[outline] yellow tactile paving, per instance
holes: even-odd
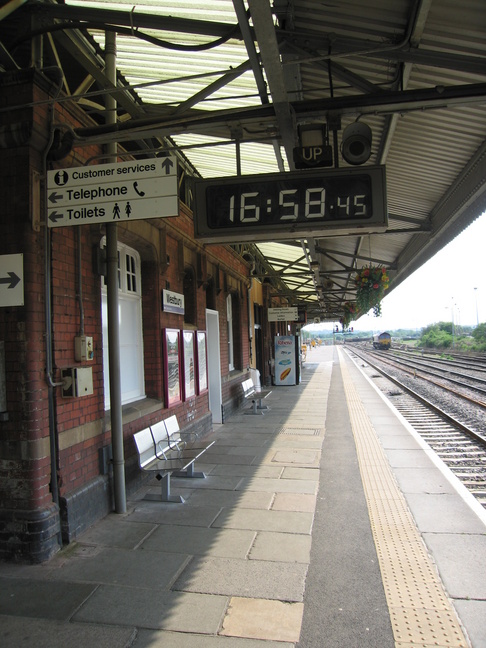
[[[441,647],[467,648],[469,645],[463,633],[457,616],[445,592],[434,565],[429,556],[404,499],[396,483],[373,427],[349,375],[342,353],[338,350],[340,357],[344,385],[370,519],[384,585],[395,641],[396,648]]]

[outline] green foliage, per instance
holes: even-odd
[[[452,322],[445,322],[441,321],[441,322],[430,324],[422,329],[422,337],[428,334],[433,331],[442,331],[447,333],[452,336]]]
[[[485,342],[486,342],[486,323],[481,323],[472,331],[472,335],[476,342],[480,343]]]
[[[448,323],[441,323],[430,325],[423,329],[422,335],[418,344],[420,347],[445,349],[452,347],[453,338],[451,332],[448,332],[444,326]],[[451,331],[450,326],[448,331]]]
[[[389,279],[385,267],[381,266],[373,266],[369,265],[360,269],[355,277],[356,295],[356,314],[366,314],[372,307],[375,318],[381,316],[381,301],[385,292],[389,285]]]
[[[473,348],[477,351],[486,351],[486,323],[481,323],[471,333],[474,340],[474,344]]]
[[[426,326],[422,331],[418,346],[428,348],[433,348],[444,349],[451,348],[454,340],[454,347],[459,350],[466,351],[478,351],[486,352],[486,323],[482,323],[477,327],[473,329],[470,327],[455,327],[453,338],[452,331],[452,322],[439,322]]]

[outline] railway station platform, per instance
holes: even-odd
[[[197,466],[206,471],[207,479],[172,479],[172,492],[184,495],[184,505],[143,500],[144,494],[160,489],[155,480],[129,500],[127,514],[107,516],[45,565],[0,564],[0,645],[4,648],[60,646],[64,647],[207,648],[401,648],[436,646],[486,648],[486,513],[375,389],[362,367],[355,364],[341,347],[321,347],[308,351],[300,386],[273,388],[263,415],[247,414],[249,404],[212,432],[216,441]]]

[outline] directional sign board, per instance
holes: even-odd
[[[48,209],[48,227],[57,227],[178,216],[179,212],[177,165],[174,156],[154,159],[59,169],[48,172],[48,189],[47,193]]]
[[[274,322],[298,321],[298,307],[281,307],[279,308],[268,308],[268,322]]]
[[[15,306],[20,306],[24,305],[24,291],[23,268],[23,254],[12,254],[10,255],[0,255],[0,307]]]

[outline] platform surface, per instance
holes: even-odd
[[[62,646],[71,648],[95,646],[150,648],[403,648],[436,646],[486,648],[486,514],[376,390],[365,369],[353,363],[342,348],[320,347],[308,351],[300,386],[274,387],[266,400],[270,409],[256,416],[245,414],[249,403],[213,431],[214,444],[197,465],[207,479],[172,478],[172,492],[184,496],[184,505],[142,500],[147,491],[159,492],[156,480],[129,500],[127,514],[107,516],[46,564],[34,566],[0,564],[0,643],[3,648]]]

